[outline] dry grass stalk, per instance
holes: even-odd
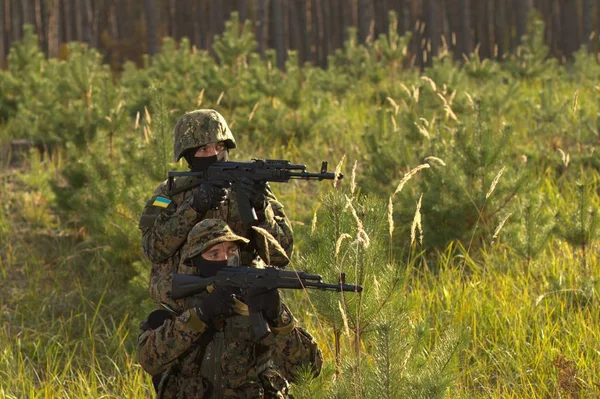
[[[336,259],[339,253],[344,239],[348,238],[352,238],[349,234],[345,233],[342,233],[338,239],[337,238],[335,249],[335,253],[334,255]]]
[[[347,316],[342,304],[341,301],[338,301],[338,304],[340,312],[344,326],[344,331],[347,336],[351,335],[350,334],[350,330]]]
[[[437,157],[433,156],[429,156],[424,159],[427,163],[431,164],[432,163],[436,163],[440,165],[445,167],[446,165],[446,163],[441,159]]]
[[[370,244],[370,239],[365,230],[364,231],[364,226],[362,222],[358,216],[350,198],[346,195],[347,204],[346,207],[350,209],[353,216],[356,222],[357,226],[357,234],[356,241],[363,244],[364,248],[368,248]]]
[[[335,169],[334,175],[335,175],[333,183],[334,188],[335,186],[336,188],[339,180],[338,177],[341,172],[343,163],[345,160],[346,156],[345,153],[337,165]]]
[[[393,236],[394,229],[393,210],[393,203],[392,196],[389,197],[387,212],[389,228],[389,235],[391,239]]]
[[[269,244],[279,252],[289,261],[287,254],[276,239],[266,230],[262,228],[257,226],[253,226],[252,229],[254,230],[265,238],[266,256],[269,258],[266,263],[270,263],[269,250]]]
[[[397,114],[399,110],[399,106],[394,100],[392,97],[386,97],[387,101],[394,107],[394,115],[398,115]]]
[[[248,121],[250,121],[252,120],[257,109],[259,105],[259,102],[256,102],[252,109],[250,115],[249,113]]]
[[[316,229],[317,223],[317,212],[316,209],[313,215],[311,226],[311,233],[314,233]]]
[[[451,108],[450,105],[446,104],[444,107],[445,112],[446,110],[446,115],[448,116],[455,121],[458,121],[458,119],[457,117]]]
[[[429,83],[431,87],[434,92],[437,92],[437,87],[434,81],[430,78],[426,76],[422,76],[421,79],[421,80],[425,81]]]
[[[146,120],[148,125],[151,125],[152,122],[150,114],[147,108],[148,107],[144,107]]]
[[[425,127],[420,124],[416,122],[414,122],[415,125],[418,129],[421,134],[428,139],[430,139],[430,135],[428,131]]]
[[[495,230],[492,239],[492,243],[494,243],[503,227],[508,219],[512,214],[513,213],[509,213],[504,218],[499,224]]]
[[[422,193],[417,204],[417,208],[416,209],[415,214],[412,225],[411,226],[411,245],[413,244],[415,240],[416,230],[418,229],[420,233],[419,241],[422,246],[423,238],[423,233],[421,221],[421,215],[420,211],[422,202],[422,195],[423,197]]]
[[[220,105],[220,103],[222,100],[224,96],[224,91],[222,91],[218,98],[216,102],[216,105]]]
[[[575,115],[576,111],[577,113],[578,104],[579,90],[576,90],[574,94],[572,110],[573,114]]]
[[[392,196],[394,196],[400,192],[405,184],[418,172],[423,169],[430,168],[430,164],[422,164],[412,169],[404,175],[397,187]]]
[[[507,167],[503,166],[494,179],[487,193],[486,194],[486,200],[489,198],[495,189],[498,183],[506,168]]]
[[[569,167],[568,166],[570,162],[570,154],[564,152],[562,149],[558,148],[557,150],[561,155],[561,159],[565,167]]]
[[[356,173],[357,165],[358,161],[354,161],[356,162],[354,163],[351,175],[351,194],[354,195],[356,188]]]
[[[475,107],[475,103],[473,99],[469,93],[467,92],[465,92],[465,94],[470,104],[470,107],[473,109]]]
[[[200,92],[198,96],[197,102],[197,106],[200,107],[202,105],[204,97],[205,89],[203,88]]]
[[[135,123],[134,128],[136,131],[139,128],[140,114],[139,110],[136,115]]]
[[[390,115],[390,119],[391,119],[393,126],[393,130],[395,134],[398,130],[397,122],[396,121],[394,116],[392,115]]]

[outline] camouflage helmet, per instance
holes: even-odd
[[[228,225],[222,219],[204,219],[196,224],[192,229],[188,235],[187,241],[182,251],[182,260],[185,261],[194,257],[210,247],[216,244],[224,242],[235,242],[243,244],[247,244],[249,240],[241,236],[234,234]]]
[[[236,144],[235,139],[226,122],[222,115],[213,109],[201,109],[185,113],[177,122],[174,129],[174,159],[176,163],[183,155],[186,151],[211,143],[224,141],[228,148],[235,148]]]

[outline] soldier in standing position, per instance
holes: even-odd
[[[170,190],[166,181],[156,189],[151,199],[147,202],[139,222],[139,227],[142,232],[142,245],[145,253],[152,263],[150,287],[151,296],[155,301],[167,303],[173,301],[170,296],[171,276],[179,263],[180,257],[179,251],[193,226],[200,221],[207,218],[216,218],[225,221],[236,234],[250,240],[249,244],[239,254],[244,265],[268,259],[270,266],[286,267],[293,249],[292,230],[288,219],[283,211],[283,206],[277,199],[267,184],[259,184],[252,181],[242,181],[241,188],[249,199],[257,214],[259,226],[271,234],[281,246],[268,245],[266,240],[255,231],[247,229],[242,223],[235,197],[231,192],[231,183],[224,181],[203,181],[196,177],[184,177],[176,180],[174,186]],[[202,172],[216,161],[227,161],[230,149],[236,148],[235,138],[221,114],[212,109],[200,109],[185,114],[178,121],[174,129],[174,157],[175,163],[184,157],[192,171]]]
[[[257,398],[288,398],[289,383],[294,382],[300,368],[311,370],[315,376],[319,374],[322,364],[322,354],[312,336],[301,327],[297,326],[291,313],[281,300],[277,289],[250,289],[242,299],[230,288],[217,286],[212,289],[184,300],[173,301],[171,305],[155,311],[141,325],[141,333],[138,339],[138,359],[143,368],[153,376],[159,398]],[[226,223],[218,219],[205,219],[196,224],[191,231],[182,250],[177,272],[208,277],[215,275],[224,266],[239,266],[239,256],[249,241],[233,232]],[[253,340],[249,311],[262,312],[272,331],[268,336],[258,341]]]

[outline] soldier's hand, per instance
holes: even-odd
[[[265,318],[268,322],[274,323],[279,316],[281,308],[281,302],[279,292],[277,289],[256,288],[250,288],[246,294],[244,299],[250,310],[258,312],[262,311]]]
[[[240,188],[244,194],[249,200],[252,206],[257,209],[264,209],[266,200],[267,190],[267,186],[265,182],[257,182],[247,177],[243,177],[239,179],[240,184]]]
[[[211,327],[215,327],[217,319],[222,319],[233,316],[235,313],[234,309],[235,305],[235,298],[232,292],[224,289],[220,289],[217,287],[214,291],[201,300],[199,304],[195,308],[198,318]]]
[[[226,200],[227,190],[231,185],[228,181],[216,180],[218,181],[207,181],[203,182],[193,190],[193,199],[192,208],[199,213],[204,213],[221,205]]]

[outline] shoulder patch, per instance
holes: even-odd
[[[157,206],[163,208],[167,208],[172,201],[169,199],[162,197],[158,196],[160,197],[156,197],[155,201],[151,204],[154,206]]]

